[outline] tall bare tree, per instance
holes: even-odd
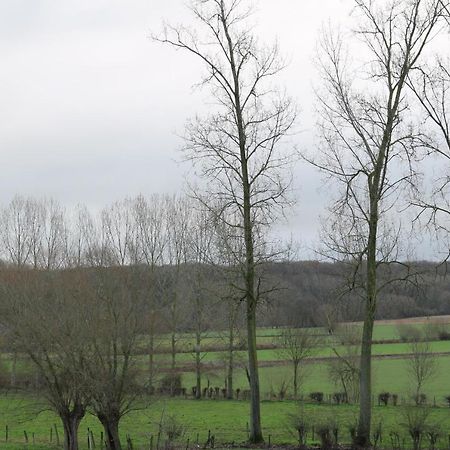
[[[355,12],[359,22],[356,32],[359,42],[356,54],[367,55],[367,59],[352,67],[341,39],[330,32],[325,34],[322,47],[321,64],[324,90],[318,94],[321,118],[320,126],[322,139],[321,156],[312,162],[341,186],[338,197],[332,206],[327,245],[330,254],[339,259],[344,259],[352,265],[351,289],[360,288],[365,309],[360,362],[360,408],[356,445],[370,446],[371,404],[371,354],[373,327],[378,295],[384,284],[379,277],[381,269],[400,261],[399,238],[402,226],[392,227],[393,216],[399,212],[398,200],[402,187],[411,182],[414,172],[412,165],[417,147],[421,145],[422,131],[415,129],[408,102],[408,76],[421,62],[421,57],[438,28],[446,2],[439,0],[407,0],[378,3],[368,0],[355,0]]]
[[[217,113],[188,123],[186,135],[186,155],[195,163],[209,183],[202,201],[224,221],[232,210],[236,219],[230,226],[235,229],[241,229],[245,254],[242,275],[245,288],[242,294],[247,306],[246,316],[247,322],[249,373],[251,399],[250,442],[263,442],[260,411],[260,393],[256,344],[256,310],[259,296],[256,269],[259,256],[257,245],[257,236],[261,229],[273,221],[285,201],[290,179],[283,170],[291,161],[291,154],[282,151],[279,145],[280,141],[289,131],[294,123],[295,111],[289,98],[281,94],[273,84],[273,80],[283,67],[279,57],[277,47],[264,48],[259,45],[248,20],[252,10],[246,1],[220,0],[193,0],[190,8],[198,24],[196,28],[166,26],[164,34],[155,39],[191,54],[202,64],[206,72],[202,85],[211,89],[212,96],[217,104]]]
[[[30,263],[31,255],[32,231],[32,219],[31,221],[32,211],[31,200],[20,196],[15,196],[9,204],[2,210],[1,217],[2,224],[1,228],[2,248],[2,253],[5,252],[4,256],[15,265],[20,267]]]
[[[201,383],[202,379],[202,361],[206,354],[202,348],[202,344],[206,333],[210,327],[213,316],[212,312],[214,301],[211,285],[214,269],[210,264],[211,258],[211,252],[214,235],[209,213],[203,209],[199,209],[192,214],[192,218],[188,242],[188,248],[190,264],[189,273],[186,280],[190,287],[187,289],[188,295],[191,299],[190,303],[192,307],[191,320],[191,328],[193,329],[195,337],[194,353],[196,370],[196,398],[200,400],[202,389]]]
[[[154,360],[155,346],[155,337],[159,329],[158,324],[158,319],[161,315],[161,306],[158,300],[162,292],[161,277],[157,273],[157,267],[165,263],[165,254],[168,240],[167,233],[168,229],[167,224],[167,212],[170,199],[165,196],[153,195],[148,199],[142,196],[138,196],[135,200],[134,205],[134,213],[137,230],[137,237],[139,253],[138,260],[148,266],[149,270],[148,279],[148,337],[149,375],[149,390],[153,391],[154,386],[155,366]]]
[[[108,208],[103,209],[101,216],[102,234],[106,242],[106,246],[110,251],[109,253],[112,259],[109,264],[122,266],[130,264],[136,264],[138,259],[139,252],[137,234],[137,228],[134,213],[134,202],[130,199],[125,199],[114,203]]]
[[[183,318],[183,311],[181,307],[181,301],[183,285],[182,280],[188,259],[188,252],[189,234],[191,230],[191,204],[188,198],[181,196],[174,196],[170,201],[166,212],[167,238],[167,262],[171,266],[171,270],[167,272],[168,279],[167,284],[168,287],[165,294],[168,314],[168,324],[170,331],[171,363],[172,370],[175,370],[178,339],[179,333]]]

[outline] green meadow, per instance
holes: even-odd
[[[350,443],[350,428],[356,423],[357,405],[335,405],[330,403],[330,396],[341,389],[330,380],[329,365],[334,353],[323,340],[303,366],[300,387],[302,402],[289,399],[292,387],[292,367],[279,348],[259,349],[263,426],[266,442],[291,445],[297,443],[297,435],[292,425],[293,417],[302,417],[308,424],[308,443],[318,443],[318,436],[311,431],[325,422],[335,424],[339,431],[339,442]],[[171,420],[180,426],[181,432],[178,442],[179,446],[195,445],[204,446],[209,436],[214,436],[217,446],[233,443],[237,445],[246,441],[249,404],[243,400],[206,399],[149,397],[142,400],[136,409],[124,417],[120,426],[124,446],[129,435],[135,449],[157,448],[159,424]],[[373,344],[374,425],[382,423],[382,447],[392,448],[392,433],[397,433],[406,448],[411,445],[406,428],[408,406],[411,402],[413,383],[408,360],[411,349],[410,343],[399,342],[399,328],[394,324],[376,324],[375,340],[388,342]],[[19,391],[7,391],[0,395],[0,448],[7,450],[38,450],[58,448],[58,438],[61,445],[63,432],[57,417],[45,408],[45,403],[37,395]],[[444,397],[450,396],[450,341],[435,341],[430,343],[430,350],[436,354],[437,373],[424,387],[429,407],[429,421],[439,426],[442,431],[441,448],[447,447],[450,430],[450,409]],[[204,354],[203,386],[223,387],[225,377],[224,352],[212,351]],[[184,351],[177,354],[177,367],[188,394],[195,381],[193,354],[186,351],[192,343],[192,336],[184,335],[179,343]],[[88,449],[88,429],[92,434],[96,448],[100,448],[101,426],[93,416],[87,415],[80,427],[81,450]],[[245,372],[246,351],[237,351],[234,387],[243,390],[249,388]],[[264,346],[275,344],[279,329],[259,329],[258,344]],[[398,406],[377,406],[377,395],[382,392],[396,393],[399,399]],[[170,362],[170,354],[157,354],[156,361],[162,377]],[[310,392],[324,392],[326,401],[322,404],[313,403],[309,398]],[[218,348],[223,342],[217,334],[209,336],[205,342],[211,348]],[[20,358],[16,365],[18,373],[32,370],[30,363]],[[136,358],[144,378],[149,357],[142,355]],[[9,355],[3,355],[3,371],[8,373],[12,363]],[[287,386],[287,399],[282,401],[275,396],[283,386]],[[167,338],[161,337],[161,348],[167,348]],[[165,430],[159,436],[160,446],[165,441]],[[411,325],[423,331],[424,324]],[[344,351],[343,347],[337,346],[336,351]]]

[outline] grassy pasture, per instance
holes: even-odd
[[[185,427],[184,446],[188,437],[191,443],[195,443],[198,435],[200,445],[205,443],[209,429],[216,437],[217,443],[244,442],[247,436],[246,426],[249,406],[245,401],[233,401],[174,399],[151,399],[145,408],[133,412],[124,418],[121,424],[121,431],[124,442],[127,434],[132,436],[135,449],[148,449],[150,436],[155,436],[162,411],[167,415],[174,414]],[[0,394],[0,448],[7,450],[42,450],[52,448],[50,444],[50,428],[56,423],[62,440],[62,430],[57,417],[49,411],[41,411],[42,403],[28,394]],[[299,403],[292,401],[268,401],[272,390],[276,392],[284,381],[291,388],[292,370],[288,361],[283,361],[283,357],[277,349],[259,350],[261,387],[263,399],[262,408],[263,426],[266,440],[270,434],[273,443],[295,443],[296,438],[289,428],[289,416],[299,412]],[[409,345],[403,342],[374,344],[374,396],[385,391],[398,394],[401,402],[409,400],[413,387],[407,367],[407,355],[410,351]],[[442,425],[446,437],[450,431],[450,408],[445,404],[444,396],[450,395],[450,355],[437,356],[438,366],[437,375],[423,388],[431,404],[435,398],[438,408],[432,408],[430,419],[434,422]],[[356,421],[357,409],[356,405],[319,405],[306,402],[302,404],[303,414],[313,424],[332,419],[340,423],[341,442],[349,442],[348,426]],[[319,391],[329,394],[341,390],[331,382],[326,361],[310,359],[306,365],[306,376],[300,388],[306,399],[311,391]],[[389,431],[402,431],[405,444],[409,442],[402,424],[407,421],[403,414],[404,406],[377,407],[375,400],[374,423],[383,421],[384,445],[390,447]],[[226,372],[221,363],[225,356],[223,352],[213,351],[205,354],[203,361],[210,367],[203,375],[203,383],[223,387]],[[192,353],[178,353],[177,364],[182,371],[182,382],[189,392],[195,381],[194,369],[182,370],[194,361]],[[397,324],[383,322],[376,325],[373,339],[391,341],[399,338]],[[82,423],[80,430],[81,450],[87,449],[87,428],[91,429],[97,442],[102,428],[94,417],[88,416]],[[258,342],[265,344],[272,342],[279,330],[271,329],[258,329]],[[235,371],[234,387],[243,390],[248,388],[245,370],[238,367]],[[430,345],[434,353],[450,353],[450,341],[436,341]],[[323,344],[313,353],[313,358],[326,358],[333,355],[330,349]],[[28,361],[19,359],[17,363],[18,373],[29,373],[32,367]],[[170,355],[160,353],[155,359],[160,367],[169,365]],[[143,355],[138,357],[138,363],[145,378],[149,358]],[[212,346],[223,343],[216,333],[208,337],[204,344]],[[12,363],[10,355],[2,355],[3,370],[9,371]],[[180,341],[187,349],[193,343],[191,335],[184,335]],[[246,360],[246,351],[236,352],[236,358],[244,367]],[[425,321],[412,324],[419,329],[427,326]],[[168,347],[167,337],[162,336],[161,347]],[[9,429],[9,441],[5,443],[5,430],[7,424]],[[25,443],[24,431],[27,432],[29,443]],[[51,437],[54,445],[56,440],[54,430]],[[384,359],[383,355],[395,355]]]
[[[195,444],[198,436],[200,446],[206,442],[209,430],[214,434],[217,443],[245,442],[247,435],[248,402],[230,401],[165,399],[155,401],[144,410],[132,412],[122,420],[121,433],[124,440],[127,434],[131,435],[135,449],[148,449],[151,434],[155,440],[162,411],[167,415],[174,415],[180,423],[186,424],[186,431],[181,443],[185,444],[188,438],[190,443]],[[321,423],[331,421],[339,424],[340,442],[350,442],[348,427],[355,423],[357,411],[354,405],[318,405],[307,403],[300,405],[294,401],[272,402],[262,401],[263,427],[266,439],[270,436],[271,442],[295,444],[296,438],[289,424],[291,415],[303,414],[310,426],[317,426]],[[4,430],[8,423],[9,429],[9,443],[5,442],[4,432],[0,436],[0,448],[7,450],[37,450],[53,448],[50,444],[50,430],[55,422],[60,429],[58,418],[49,412],[36,413],[38,406],[32,399],[18,396],[0,396],[0,430]],[[389,432],[393,431],[400,432],[406,444],[410,443],[403,425],[406,421],[402,407],[375,407],[374,409],[374,424],[382,422],[383,428],[383,443],[386,447],[390,446]],[[101,428],[95,418],[87,416],[80,426],[80,437],[81,449],[87,450],[87,429],[92,430],[95,439],[99,440]],[[450,412],[448,408],[434,408],[430,413],[430,420],[441,425],[443,430],[450,431]],[[308,438],[310,443],[318,443],[317,435],[313,439],[310,431]],[[29,437],[30,443],[25,446],[24,429]],[[31,444],[31,437],[34,432],[36,446]],[[442,439],[441,448],[447,447],[446,439]],[[55,444],[55,433],[53,433],[53,444]]]

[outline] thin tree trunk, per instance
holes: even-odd
[[[153,394],[154,388],[153,384],[154,380],[154,320],[153,313],[152,315],[149,332],[150,336],[149,337],[149,376],[148,383],[149,381],[149,390],[151,394]]]
[[[196,363],[196,399],[201,399],[201,353],[200,355],[201,347],[201,334],[199,330],[197,330],[196,335],[196,345],[195,349]]]
[[[12,388],[15,388],[16,387],[17,361],[17,353],[15,352],[13,352],[12,364],[11,371],[10,384]]]
[[[177,336],[176,335],[177,327],[176,322],[177,324],[176,317],[176,303],[177,299],[175,295],[173,306],[172,304],[171,311],[172,326],[171,335],[171,365],[172,373],[175,369],[176,365],[176,340]]]
[[[233,399],[233,380],[234,358],[234,334],[233,325],[231,324],[229,331],[229,335],[228,356],[227,381],[227,399]]]
[[[298,363],[296,362],[294,362],[294,375],[293,379],[294,395],[294,399],[297,400],[298,396]]]

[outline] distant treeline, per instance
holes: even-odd
[[[273,278],[279,280],[283,288],[275,295],[271,305],[271,314],[261,313],[260,322],[264,325],[271,326],[284,325],[296,320],[302,324],[315,326],[324,325],[330,315],[336,320],[358,320],[362,319],[361,302],[356,288],[353,293],[346,285],[345,281],[350,269],[343,263],[334,263],[311,261],[299,261],[273,264],[269,269]],[[398,281],[390,284],[380,291],[376,319],[389,319],[450,314],[450,284],[446,272],[448,268],[445,264],[438,265],[428,262],[416,262],[403,266],[398,265],[392,269],[398,273]],[[417,274],[406,281],[402,281],[407,270]]]
[[[343,263],[336,263],[312,261],[268,263],[262,269],[260,275],[267,294],[261,296],[261,305],[257,324],[264,327],[295,326],[328,326],[330,321],[356,321],[362,319],[361,302],[356,288],[352,292],[346,284],[347,266]],[[142,295],[148,292],[148,302],[141,302],[146,314],[151,310],[157,323],[157,332],[168,332],[176,324],[177,332],[192,331],[197,322],[199,290],[201,291],[203,315],[202,331],[226,329],[230,302],[235,303],[238,310],[242,308],[241,312],[234,317],[235,324],[238,328],[245,316],[238,294],[234,293],[234,299],[228,295],[231,291],[224,276],[228,269],[188,263],[177,266],[166,265],[149,268],[145,265],[121,267],[121,271],[130,271],[140,275],[134,278]],[[445,265],[438,265],[428,262],[417,262],[410,265],[417,274],[412,283],[410,276],[407,281],[402,281],[402,272],[406,270],[403,266],[393,269],[399,273],[399,281],[391,284],[381,290],[376,319],[389,319],[450,314],[450,285]],[[177,313],[175,319],[173,313],[173,297],[177,297]],[[14,270],[4,263],[2,271]],[[114,267],[101,269],[114,272]]]

